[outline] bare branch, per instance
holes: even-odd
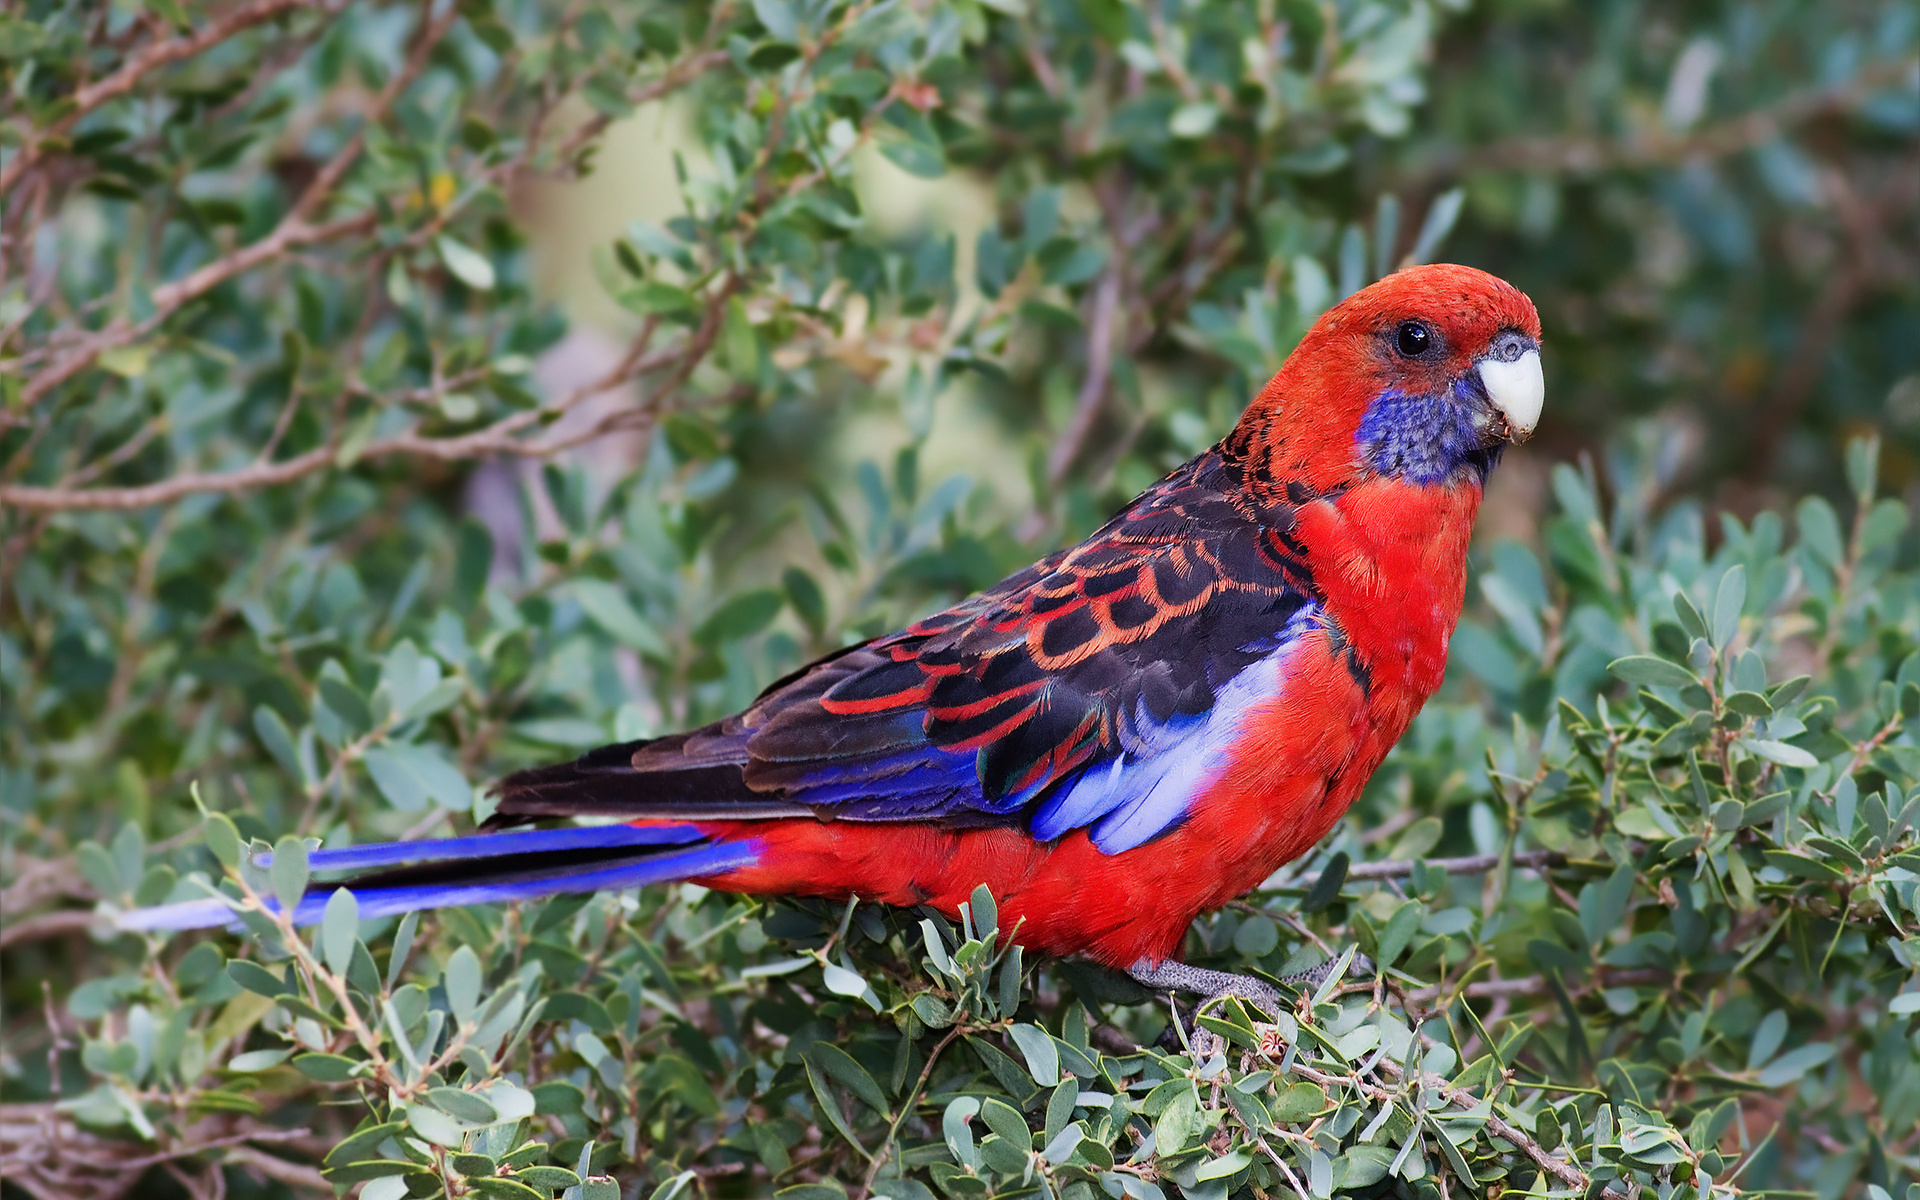
[[[1348,872],[1348,879],[1376,879],[1403,878],[1411,875],[1416,861],[1424,861],[1428,869],[1442,871],[1449,874],[1472,874],[1491,870],[1501,865],[1502,855],[1488,855],[1420,860],[1390,860],[1355,864]],[[1531,868],[1559,866],[1568,861],[1565,855],[1556,851],[1541,850],[1514,854],[1510,862],[1513,866]]]
[[[330,1195],[334,1190],[318,1169],[274,1156],[250,1146],[231,1147],[225,1153],[225,1162],[242,1166],[263,1177],[295,1187]]]
[[[453,462],[502,455],[545,457],[576,444],[579,438],[522,440],[515,434],[651,371],[670,367],[669,376],[648,400],[649,409],[662,403],[683,385],[718,335],[727,301],[742,283],[731,275],[710,295],[700,327],[681,345],[649,355],[643,352],[658,322],[649,321],[635,338],[633,349],[609,372],[572,390],[549,407],[516,412],[474,432],[446,437],[426,437],[410,429],[367,444],[352,461],[407,457]],[[0,485],[0,505],[35,510],[120,510],[142,508],[205,492],[237,492],[288,483],[341,463],[341,444],[334,440],[294,457],[276,462],[258,462],[233,470],[183,473],[152,484],[117,488],[89,488]]]
[[[1078,394],[1071,422],[1051,449],[1048,458],[1048,478],[1057,485],[1079,454],[1106,400],[1112,367],[1114,332],[1120,309],[1124,254],[1116,248],[1094,292],[1087,352],[1087,375]]]
[[[63,910],[0,923],[0,949],[19,943],[55,939],[84,933],[94,925],[97,918],[90,910]]]

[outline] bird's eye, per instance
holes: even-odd
[[[1410,321],[1401,324],[1398,328],[1396,336],[1397,350],[1406,357],[1419,357],[1429,349],[1433,340],[1429,331],[1422,323]]]

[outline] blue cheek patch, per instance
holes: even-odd
[[[1385,391],[1371,403],[1356,432],[1356,439],[1369,465],[1380,474],[1420,484],[1444,483],[1469,467],[1483,480],[1498,456],[1498,447],[1487,447],[1473,420],[1474,401],[1478,398],[1470,375],[1455,387],[1455,395]]]

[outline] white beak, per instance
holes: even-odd
[[[1535,428],[1542,410],[1544,397],[1544,380],[1539,352],[1531,348],[1510,362],[1491,357],[1483,359],[1476,365],[1485,389],[1494,406],[1503,414],[1512,430],[1516,441],[1525,439]]]

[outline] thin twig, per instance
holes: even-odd
[[[878,1172],[890,1156],[901,1124],[913,1110],[919,1094],[928,1081],[937,1062],[944,1052],[968,1027],[959,1024],[953,1025],[930,1052],[921,1072],[890,1123],[888,1131],[879,1151],[874,1157],[859,1190],[853,1200],[864,1200],[870,1192]]]
[[[1090,330],[1087,348],[1087,373],[1077,397],[1074,411],[1068,425],[1051,449],[1048,458],[1048,480],[1055,485],[1060,483],[1083,447],[1106,400],[1111,376],[1115,327],[1120,311],[1124,254],[1116,247],[1097,286],[1092,300]]]
[[[1450,874],[1474,874],[1494,869],[1501,864],[1502,856],[1495,854],[1463,857],[1419,860],[1389,860],[1356,864],[1349,869],[1347,877],[1351,879],[1372,880],[1407,877],[1411,875],[1417,862],[1423,862],[1429,871],[1440,871]],[[1565,865],[1569,859],[1560,851],[1539,850],[1514,854],[1511,865],[1535,869]]]

